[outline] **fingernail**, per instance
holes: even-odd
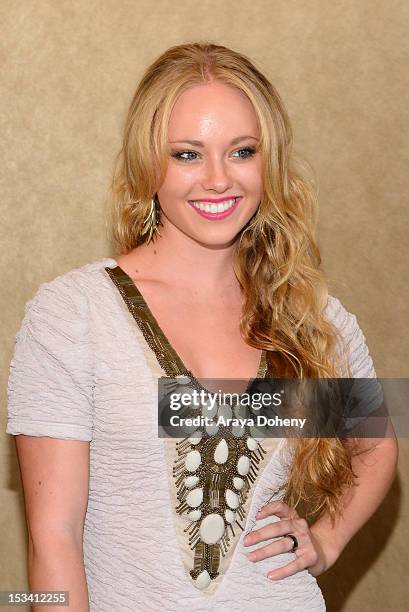
[[[249,560],[253,562],[254,562],[255,559],[253,554],[251,553],[250,553],[246,555]]]
[[[274,580],[276,579],[274,574],[272,573],[270,574],[267,575],[267,576],[270,580]]]

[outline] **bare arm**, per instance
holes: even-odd
[[[84,522],[88,499],[89,475],[89,442],[22,435],[17,435],[15,439],[24,493],[27,525],[28,529],[28,576],[30,591],[69,591],[69,606],[63,609],[79,612],[89,612],[88,593],[83,561],[82,539]],[[61,606],[46,606],[49,611],[61,612]],[[34,605],[32,611],[43,610],[43,607]]]
[[[371,439],[367,438],[360,440],[360,447],[368,451],[352,458],[353,470],[357,477],[355,486],[345,492],[343,497],[344,507],[342,514],[338,515],[333,525],[328,514],[324,514],[310,527],[305,519],[298,516],[296,510],[279,500],[267,503],[256,515],[256,519],[263,519],[273,514],[282,520],[266,525],[248,534],[244,540],[244,545],[248,546],[273,538],[280,538],[272,543],[254,550],[247,556],[250,561],[255,562],[293,549],[293,544],[287,537],[279,537],[288,534],[295,535],[298,543],[295,559],[286,565],[268,572],[267,576],[273,580],[282,579],[306,568],[313,576],[318,576],[334,564],[348,542],[377,509],[390,487],[395,475],[398,451],[396,438],[391,428],[390,436],[382,439]]]
[[[353,457],[352,462],[353,470],[357,477],[355,486],[350,489],[345,495],[345,507],[342,515],[337,518],[333,526],[329,517],[325,514],[311,526],[311,532],[321,550],[322,554],[315,565],[308,570],[314,575],[319,575],[334,563],[349,541],[374,513],[385,497],[395,477],[398,455],[398,447],[396,437],[390,429],[389,436],[381,439],[360,439],[360,446],[368,451]]]

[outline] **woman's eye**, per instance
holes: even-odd
[[[197,155],[195,152],[191,151],[185,151],[181,152],[173,153],[172,156],[173,157],[177,159],[179,159],[183,161],[190,161],[191,158],[181,157],[184,155]]]
[[[243,157],[244,156],[239,156],[243,158],[243,159],[251,157],[255,154],[256,151],[255,148],[251,147],[245,147],[235,152],[239,153],[243,151],[247,153],[247,155]]]
[[[197,159],[194,157],[182,157],[185,156],[197,156],[198,154],[193,151],[183,151],[172,153],[172,157],[179,160],[188,162]],[[245,152],[247,155],[239,155],[239,158],[244,159],[250,158],[256,153],[256,149],[252,147],[246,147],[234,152],[237,153]]]

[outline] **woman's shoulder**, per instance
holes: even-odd
[[[76,268],[59,275],[51,280],[40,284],[34,296],[25,305],[25,314],[18,331],[11,361],[7,390],[8,404],[8,424],[6,433],[53,437],[76,440],[91,441],[93,434],[93,390],[95,386],[93,344],[89,315],[91,298],[98,305],[104,290],[104,267],[115,267],[115,260],[105,258]]]
[[[340,300],[340,299],[333,295],[329,294],[327,298],[327,302],[323,312],[325,317],[337,326],[343,326],[349,322],[353,318],[357,318],[352,313],[348,311]]]
[[[40,307],[54,306],[54,308],[61,308],[63,312],[66,310],[77,311],[83,309],[90,299],[101,299],[103,295],[102,287],[105,280],[103,274],[106,267],[115,267],[116,260],[108,257],[102,259],[96,260],[69,270],[47,281],[40,283],[32,298],[27,301],[25,305],[25,311],[31,310]]]
[[[353,373],[353,377],[371,378],[376,376],[372,359],[369,353],[366,338],[355,314],[351,313],[347,309],[339,299],[332,295],[328,295],[327,302],[323,312],[325,317],[337,328],[342,337],[349,356],[349,363]]]
[[[323,312],[324,316],[340,330],[345,337],[358,332],[359,328],[358,321],[356,315],[349,311],[344,305],[339,298],[329,294],[328,296],[326,305]]]

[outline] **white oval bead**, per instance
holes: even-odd
[[[202,408],[201,410],[202,416],[206,417],[213,418],[216,416],[217,412],[217,404],[211,406],[209,402],[204,401],[203,403],[202,401]]]
[[[194,389],[190,386],[180,386],[178,389],[178,393],[190,396],[189,403],[190,406],[193,400],[193,395]],[[197,408],[197,406],[192,406],[193,408]],[[188,405],[184,403],[183,406],[184,406]]]
[[[183,433],[184,436],[191,435],[196,429],[196,425],[188,425],[184,423],[183,425],[178,425]]]
[[[202,514],[201,510],[195,509],[197,510],[191,510],[191,511],[187,513],[187,516],[190,520],[195,521],[199,520],[200,519]]]
[[[218,444],[214,452],[214,461],[219,464],[222,464],[226,462],[228,458],[228,446],[225,439],[222,439]]]
[[[238,490],[241,490],[243,487],[245,483],[244,480],[238,477],[234,477],[233,480],[234,487]]]
[[[235,521],[236,517],[236,515],[232,510],[228,509],[226,509],[225,512],[225,517],[227,522],[231,524]]]
[[[218,424],[214,421],[213,420],[210,424],[205,426],[206,431],[209,436],[212,436],[216,434],[219,428]]]
[[[241,404],[237,404],[234,409],[235,413],[235,415],[239,418],[248,418],[249,415],[248,406],[243,405]]]
[[[194,488],[192,487],[196,486],[199,481],[199,477],[197,476],[189,476],[185,478],[184,483],[185,487],[189,489]]]
[[[200,441],[202,437],[202,436],[201,432],[198,431],[196,435],[192,435],[188,440],[189,441],[191,445],[197,445]]]
[[[257,441],[253,438],[252,437],[248,437],[247,442],[247,446],[250,451],[252,451],[256,450],[258,445]]]
[[[217,412],[218,416],[218,417],[222,417],[226,420],[228,420],[232,418],[232,409],[227,405],[220,405]]]
[[[239,438],[243,436],[245,432],[245,430],[243,426],[239,424],[237,425],[233,425],[232,428],[232,435],[237,438]]]
[[[185,466],[188,471],[193,472],[198,468],[201,462],[201,456],[199,452],[200,451],[194,450],[189,452],[186,456],[185,461]]]
[[[203,497],[203,489],[201,488],[196,488],[189,492],[186,497],[186,503],[191,507],[196,508],[202,503]]]
[[[219,514],[213,513],[208,515],[202,520],[199,531],[201,540],[207,544],[216,544],[221,538],[225,530],[225,527],[223,519]]]
[[[225,493],[225,498],[228,505],[231,509],[236,509],[239,505],[239,496],[230,489],[227,489]]]
[[[210,576],[207,570],[203,570],[197,577],[195,581],[194,580],[194,585],[199,589],[203,589],[207,587],[210,584],[211,580]]]
[[[240,475],[245,475],[249,472],[250,466],[250,462],[248,457],[244,455],[242,455],[239,459],[237,465],[237,469]]]

